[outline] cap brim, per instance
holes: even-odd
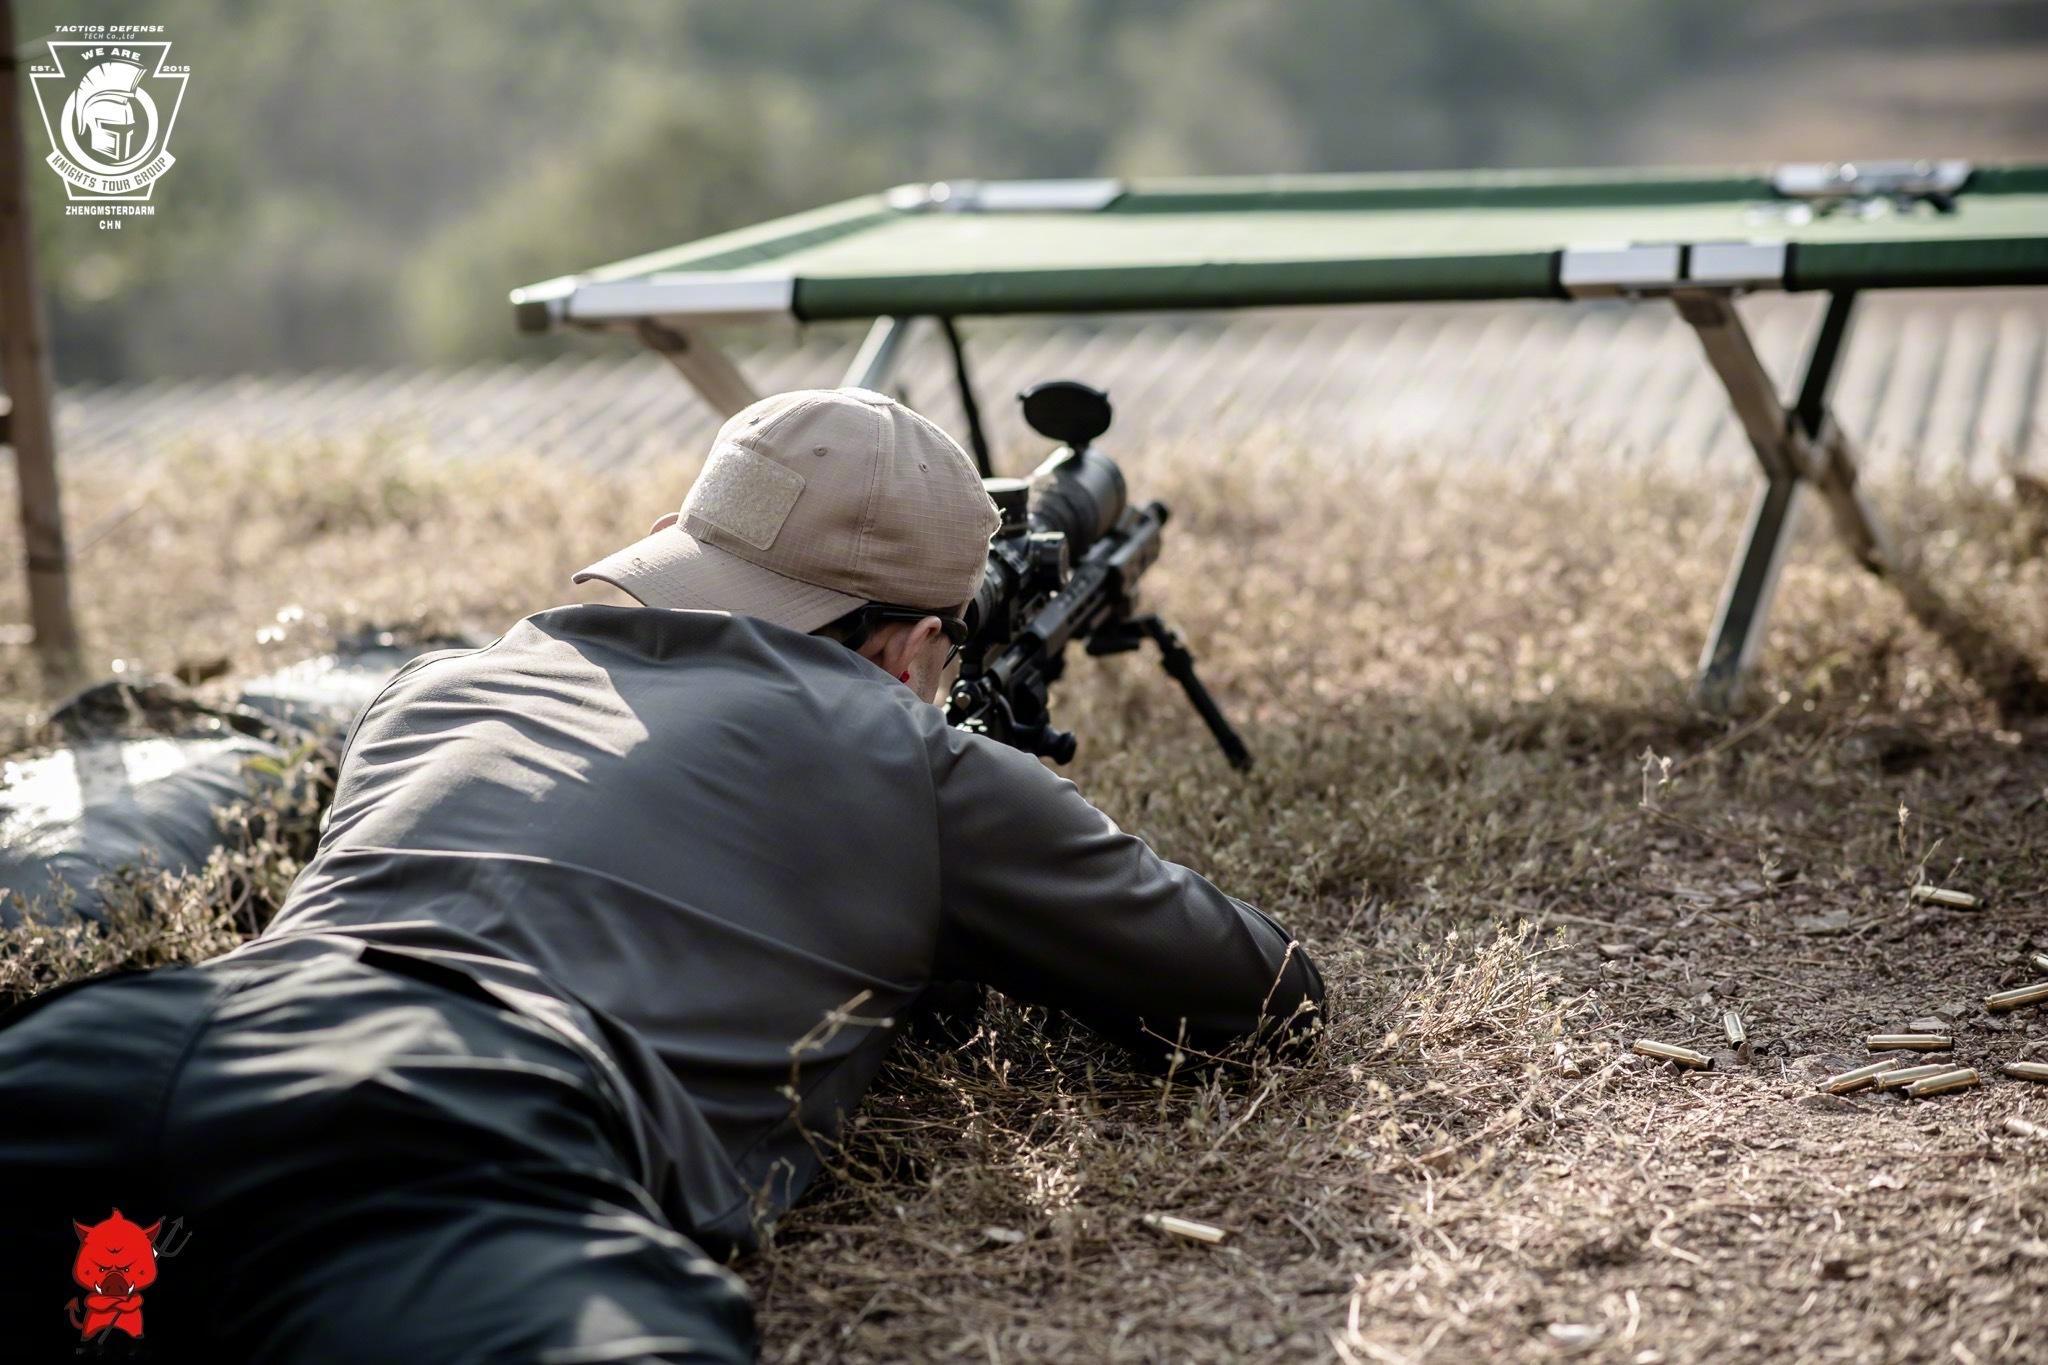
[[[810,584],[762,567],[718,547],[698,540],[673,524],[582,569],[572,577],[577,583],[595,579],[613,584],[649,607],[719,611],[759,618],[806,634],[865,604],[865,598]]]

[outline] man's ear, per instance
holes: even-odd
[[[880,651],[870,657],[891,676],[898,676],[911,669],[913,663],[934,638],[942,634],[943,628],[936,617],[926,617],[905,628],[891,632],[883,637]]]
[[[655,521],[650,529],[650,535],[677,523],[680,519],[680,512],[673,512],[664,515]]]

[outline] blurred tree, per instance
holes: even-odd
[[[873,188],[880,160],[854,145],[823,174],[797,178],[778,147],[815,143],[822,135],[819,112],[800,83],[780,78],[676,80],[635,73],[615,82],[606,97],[607,116],[590,142],[544,147],[461,215],[448,219],[398,263],[399,314],[410,349],[423,358],[452,361],[491,353],[532,357],[537,344],[511,330],[507,287],[590,264],[656,249],[763,216],[803,208],[818,200]],[[741,121],[724,115],[738,99],[750,103],[755,117]]]
[[[63,185],[46,171],[30,177],[59,375],[67,381],[545,353],[509,332],[507,287],[897,182],[930,178],[1388,169],[1609,162],[1644,147],[1640,116],[1683,76],[1717,65],[1750,72],[1767,52],[1813,71],[1813,51],[1921,51],[1945,34],[1979,52],[2009,40],[2048,45],[2048,4],[1955,0],[1918,7],[1876,0],[1176,0],[382,0],[283,5],[244,0],[95,0],[90,19],[162,24],[193,76],[172,144],[180,163],[156,190],[157,215],[105,232],[88,219],[63,219]],[[82,17],[74,0],[21,0],[25,39]]]

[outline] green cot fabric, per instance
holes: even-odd
[[[1774,195],[1767,173],[1521,172],[1377,176],[1311,176],[1135,182],[1094,210],[1021,211],[895,207],[890,196],[868,196],[594,270],[584,280],[620,280],[687,272],[766,270],[794,277],[793,313],[814,320],[885,315],[1111,311],[1297,304],[1563,297],[1558,263],[1565,248],[1659,243],[1782,242],[1788,244],[1785,289],[2048,284],[2048,167],[1980,168],[1943,214],[1929,205],[1823,212],[1801,222],[1797,204]]]

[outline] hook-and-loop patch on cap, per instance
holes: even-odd
[[[805,477],[781,463],[733,441],[718,442],[680,511],[687,527],[694,521],[761,551],[771,549],[805,487]]]

